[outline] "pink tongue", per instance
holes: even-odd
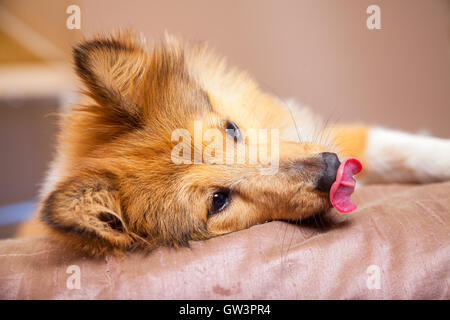
[[[350,212],[356,209],[356,205],[352,202],[350,196],[353,192],[355,187],[355,180],[352,176],[358,173],[362,170],[362,164],[358,159],[354,158],[348,158],[340,164],[336,176],[336,180],[331,187],[330,194],[330,200],[334,208],[336,208],[339,212],[346,213]]]

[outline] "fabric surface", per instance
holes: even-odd
[[[205,241],[191,243],[191,247],[179,249],[160,248],[147,255],[135,253],[123,258],[92,259],[76,255],[62,245],[57,245],[42,237],[0,241],[0,298],[5,299],[378,299],[449,299],[450,259],[450,182],[417,186],[382,185],[359,188],[353,198],[360,208],[349,214],[332,213],[321,223],[313,220],[298,225],[281,222],[273,222],[255,226],[249,229]],[[79,275],[80,289],[73,288],[73,277]]]

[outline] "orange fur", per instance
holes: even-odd
[[[370,130],[370,127],[363,125],[351,124],[353,125],[339,125],[332,128],[332,137],[333,141],[337,148],[339,152],[346,156],[351,157],[356,157],[362,160],[367,146],[368,135]]]
[[[298,220],[330,209],[328,193],[317,191],[316,184],[325,167],[318,153],[330,150],[324,143],[281,141],[279,171],[272,175],[261,175],[258,167],[247,162],[243,164],[174,164],[169,156],[176,142],[171,141],[171,133],[178,128],[184,128],[193,134],[193,121],[200,121],[204,128],[216,128],[223,130],[224,121],[233,120],[245,134],[246,129],[273,128],[295,131],[290,112],[274,97],[260,91],[256,83],[245,74],[225,67],[224,62],[213,55],[203,46],[189,48],[170,36],[152,50],[139,43],[131,33],[122,33],[114,37],[101,37],[83,42],[74,49],[75,69],[86,86],[85,95],[89,100],[71,111],[61,122],[57,163],[60,169],[56,179],[44,196],[39,211],[40,218],[54,236],[75,248],[93,255],[123,252],[137,248],[149,249],[163,245],[176,247],[186,245],[191,240],[200,240],[239,230],[273,219]],[[231,203],[224,211],[208,217],[212,193],[225,188],[232,191]],[[200,151],[191,145],[193,152],[203,152],[207,143],[203,143]],[[359,149],[343,148],[347,151],[359,153]],[[339,135],[352,134],[343,130]]]

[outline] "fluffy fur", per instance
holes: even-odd
[[[373,151],[367,151],[367,147],[373,144],[379,145],[380,134],[370,134],[371,128],[363,126],[344,126],[324,129],[319,119],[306,108],[300,108],[289,101],[285,102],[260,90],[254,81],[246,74],[226,67],[225,62],[216,56],[204,45],[189,47],[169,36],[151,49],[128,31],[111,37],[100,36],[92,40],[84,41],[74,49],[75,70],[85,85],[85,102],[64,116],[58,141],[58,155],[52,166],[43,191],[39,215],[49,232],[79,250],[95,255],[124,252],[138,248],[148,250],[160,245],[176,247],[187,245],[190,240],[200,240],[239,230],[274,219],[293,220],[303,219],[328,210],[330,206],[328,193],[316,190],[317,182],[325,167],[318,153],[337,152],[342,156],[374,157]],[[251,164],[174,164],[169,156],[175,144],[171,139],[171,133],[178,128],[185,128],[194,135],[193,122],[200,121],[204,128],[217,128],[223,131],[223,121],[232,120],[245,133],[245,129],[274,128],[280,129],[279,171],[272,175],[261,175],[258,166]],[[232,191],[231,203],[224,211],[208,217],[212,193],[225,188]],[[191,145],[193,152],[203,152],[205,144],[199,147]],[[370,160],[368,172],[379,165]],[[448,140],[440,147],[448,149]],[[439,180],[439,173],[432,178]]]

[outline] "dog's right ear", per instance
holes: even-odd
[[[99,105],[111,107],[118,109],[123,108],[134,116],[139,112],[138,105],[139,105],[140,85],[148,70],[149,60],[149,55],[136,38],[133,32],[124,32],[110,38],[100,37],[89,41],[85,41],[81,43],[73,49],[73,54],[76,72],[88,88],[87,94],[96,101]]]
[[[100,255],[113,251],[122,251],[127,249],[133,244],[133,238],[126,225],[118,195],[118,191],[114,189],[111,176],[99,174],[85,173],[57,185],[56,189],[48,195],[41,204],[40,213],[41,220],[54,231],[56,235],[66,237],[68,243],[92,255]]]

